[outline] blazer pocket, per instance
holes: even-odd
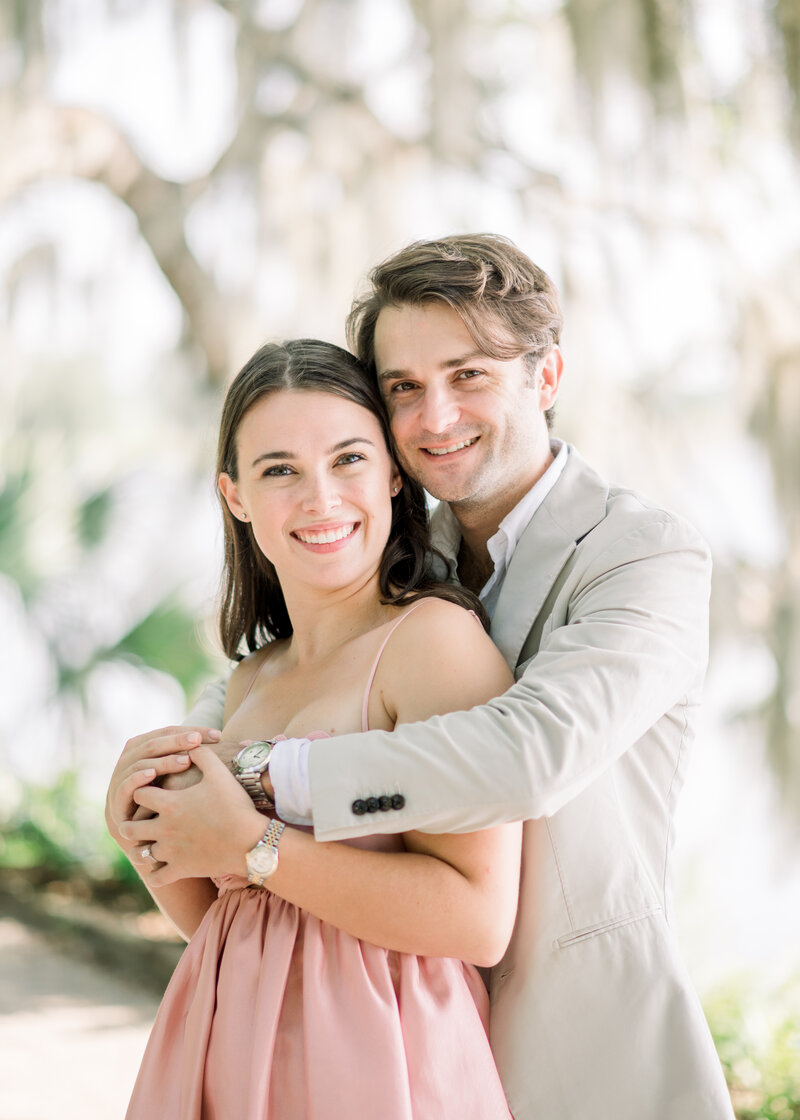
[[[555,947],[562,949],[594,937],[648,918],[662,912],[663,908],[659,906],[652,906],[609,921],[581,929],[555,940]]]

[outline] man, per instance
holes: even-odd
[[[510,242],[495,236],[467,236],[411,245],[374,270],[370,294],[356,304],[348,322],[351,345],[374,370],[388,405],[399,455],[406,469],[441,503],[434,513],[435,541],[448,558],[452,575],[480,594],[492,618],[492,635],[515,674],[516,685],[487,706],[396,729],[337,738],[335,749],[302,742],[276,746],[261,782],[288,820],[312,816],[318,840],[331,840],[378,832],[478,830],[508,820],[526,820],[519,913],[511,945],[491,977],[491,1040],[512,1111],[518,1120],[712,1120],[733,1115],[718,1060],[670,927],[669,859],[676,801],[684,776],[707,654],[709,563],[706,545],[690,526],[631,492],[609,487],[569,446],[549,438],[548,417],[557,398],[563,365],[558,343],[562,315],[549,278]],[[186,735],[152,733],[145,756],[185,747]],[[217,699],[191,714],[192,723],[222,723]],[[158,851],[176,877],[181,864],[163,841]]]

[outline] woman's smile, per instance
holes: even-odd
[[[301,529],[292,530],[290,535],[301,543],[314,551],[329,552],[335,551],[346,546],[360,527],[360,522],[356,521],[330,526],[318,526]]]

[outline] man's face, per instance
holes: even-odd
[[[435,497],[450,502],[457,514],[479,506],[496,512],[501,520],[550,463],[549,441],[544,413],[555,401],[562,364],[557,348],[533,372],[522,357],[509,360],[493,359],[483,354],[459,315],[442,301],[422,305],[387,306],[379,313],[375,333],[375,351],[378,380],[391,417],[392,429],[403,466]]]

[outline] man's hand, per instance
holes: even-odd
[[[131,796],[135,804],[157,815],[147,820],[128,820],[121,823],[120,834],[127,851],[135,845],[148,844],[152,854],[147,881],[150,887],[159,888],[185,878],[220,876],[227,874],[246,875],[245,854],[263,837],[268,820],[257,811],[250,798],[215,751],[203,745],[192,750],[192,760],[203,779],[189,788],[176,791],[143,784],[132,791]]]
[[[126,743],[111,777],[106,802],[106,820],[109,831],[117,843],[125,849],[119,830],[121,823],[131,819],[137,808],[133,796],[136,790],[161,776],[187,771],[192,764],[188,753],[202,743],[217,743],[221,737],[220,731],[206,728],[191,728],[172,726],[149,732],[131,739]]]

